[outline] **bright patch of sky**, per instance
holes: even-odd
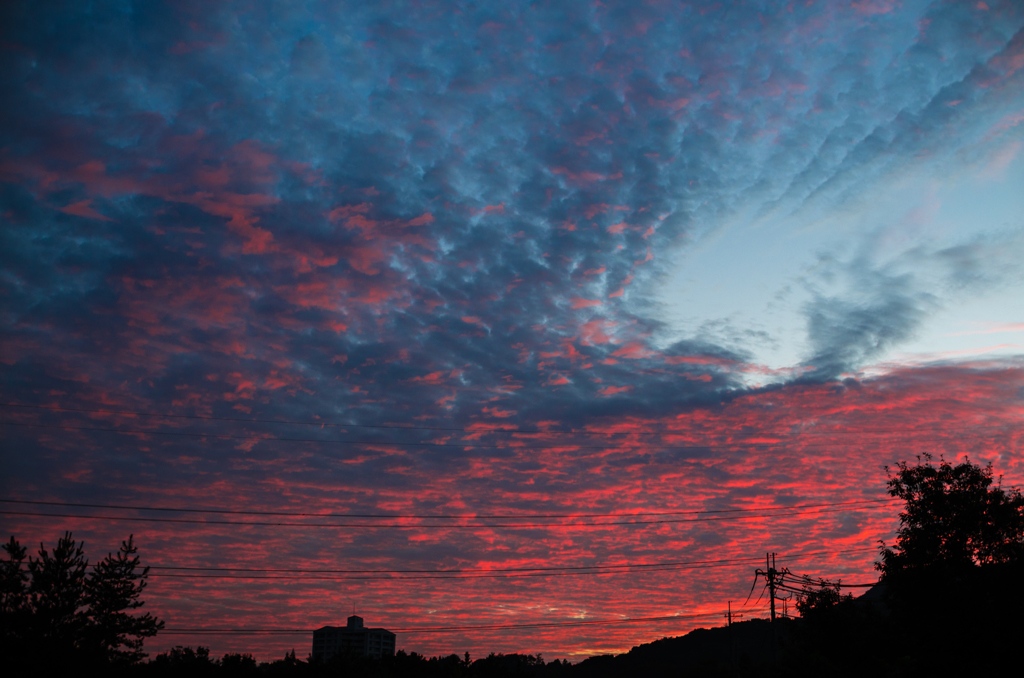
[[[1024,142],[1009,139],[977,162],[939,168],[923,165],[893,173],[843,204],[805,205],[791,213],[762,215],[753,207],[710,230],[706,236],[675,253],[674,273],[662,280],[655,294],[669,328],[662,337],[665,343],[695,337],[731,341],[734,348],[748,353],[752,362],[782,371],[810,360],[813,350],[808,338],[808,309],[814,298],[835,298],[862,304],[877,291],[864,277],[893,276],[912,285],[921,318],[906,338],[883,348],[874,358],[874,371],[899,364],[1020,355],[1024,343]]]

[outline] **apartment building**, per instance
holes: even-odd
[[[348,618],[346,627],[325,626],[313,632],[313,645],[312,654],[314,661],[325,661],[338,654],[349,654],[357,656],[380,658],[386,656],[394,656],[396,645],[396,635],[384,628],[366,628],[362,617],[353,615]]]

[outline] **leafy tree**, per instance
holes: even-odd
[[[923,454],[913,466],[901,461],[893,470],[887,469],[889,494],[904,501],[895,545],[890,549],[882,542],[881,559],[875,565],[882,575],[882,586],[874,600],[885,613],[886,635],[900,639],[888,661],[911,668],[914,675],[982,675],[1010,661],[1003,649],[1019,643],[1019,611],[1024,602],[1024,499],[1018,489],[1004,489],[990,464],[983,467],[966,459],[955,464]],[[956,638],[956,646],[949,645],[949,638]]]
[[[981,467],[967,460],[955,465],[942,459],[937,467],[931,464],[932,456],[925,454],[914,467],[900,461],[894,474],[887,468],[889,494],[905,501],[895,546],[890,549],[882,542],[881,560],[875,566],[885,577],[932,566],[961,569],[970,566],[1019,561],[1024,553],[1024,499],[1018,489],[1003,490],[1000,482],[994,483],[992,465]]]
[[[838,581],[834,583],[821,579],[816,587],[809,584],[803,586],[796,603],[797,610],[802,618],[811,619],[819,617],[825,612],[834,608],[844,601],[850,601],[854,598],[851,594],[841,595],[841,582]]]

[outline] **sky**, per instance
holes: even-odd
[[[153,566],[144,609],[167,621],[167,630],[145,645],[151,654],[182,644],[272,658],[311,649],[311,629],[360,613],[367,625],[398,629],[398,648],[425,654],[524,652],[574,661],[722,623],[727,603],[750,618],[766,614],[753,575],[769,550],[795,573],[871,583],[879,539],[892,543],[900,505],[886,500],[886,467],[925,453],[992,464],[1007,486],[1024,484],[1024,8],[1018,2],[378,2],[122,2],[5,2],[0,13],[0,426],[0,531],[36,548],[71,529],[95,562],[133,533],[143,563]]]

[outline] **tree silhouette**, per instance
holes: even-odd
[[[28,629],[35,643],[48,650],[52,657],[68,657],[75,653],[76,642],[87,621],[83,610],[88,562],[84,556],[83,543],[76,544],[70,532],[66,532],[50,554],[41,543],[38,560],[29,556],[28,566],[30,581],[28,589],[31,618]]]
[[[0,649],[6,657],[20,645],[29,619],[30,609],[28,595],[28,573],[22,566],[26,556],[26,550],[12,536],[8,542],[2,546],[8,558],[0,562],[0,642],[3,643]]]
[[[210,656],[210,649],[204,646],[192,647],[178,645],[165,652],[157,654],[150,662],[141,665],[141,675],[174,677],[185,676],[200,678],[204,676],[215,676],[220,674],[219,665]]]
[[[138,573],[139,559],[131,534],[127,541],[123,541],[117,554],[110,554],[96,565],[86,581],[85,592],[85,602],[88,607],[88,621],[84,634],[85,644],[105,661],[113,663],[133,663],[143,658],[142,646],[145,638],[155,636],[165,625],[148,613],[132,617],[128,612],[144,606],[141,595],[147,585],[149,566]]]
[[[890,549],[882,542],[881,560],[875,567],[886,577],[933,566],[960,569],[972,566],[1019,561],[1024,553],[1024,499],[1018,489],[1003,490],[999,484],[994,485],[992,466],[980,467],[967,459],[956,465],[944,460],[937,466],[931,465],[932,456],[925,454],[914,467],[900,461],[894,475],[887,466],[889,495],[905,500],[895,546]]]
[[[28,557],[27,572],[23,567],[26,551],[13,536],[2,548],[8,554],[0,569],[3,580],[0,595],[4,654],[17,663],[37,662],[50,668],[89,664],[132,664],[145,656],[142,651],[143,641],[163,628],[163,623],[148,614],[134,616],[128,613],[144,605],[140,597],[146,586],[148,567],[138,573],[139,561],[132,537],[123,542],[117,554],[109,554],[89,571],[82,543],[76,543],[71,533],[67,531],[50,553],[41,543],[37,558]]]
[[[251,654],[245,653],[226,653],[220,661],[221,674],[227,676],[242,676],[255,675],[257,672],[257,663],[255,659]]]
[[[931,455],[922,455],[914,466],[902,462],[888,473],[889,494],[904,500],[896,543],[891,549],[882,544],[881,560],[874,565],[882,573],[881,595],[876,598],[885,609],[890,636],[901,639],[892,662],[912,667],[914,675],[982,675],[1009,664],[1005,649],[1019,643],[1019,611],[1024,602],[1024,499],[1018,489],[1004,490],[990,465],[982,467],[967,459],[956,464],[943,460],[933,465]],[[947,641],[956,638],[955,647]]]
[[[853,597],[851,594],[842,595],[841,590],[841,581],[831,582],[820,578],[816,587],[810,584],[804,585],[796,603],[797,610],[802,618],[814,620],[828,610],[830,610],[845,601],[852,601]]]

